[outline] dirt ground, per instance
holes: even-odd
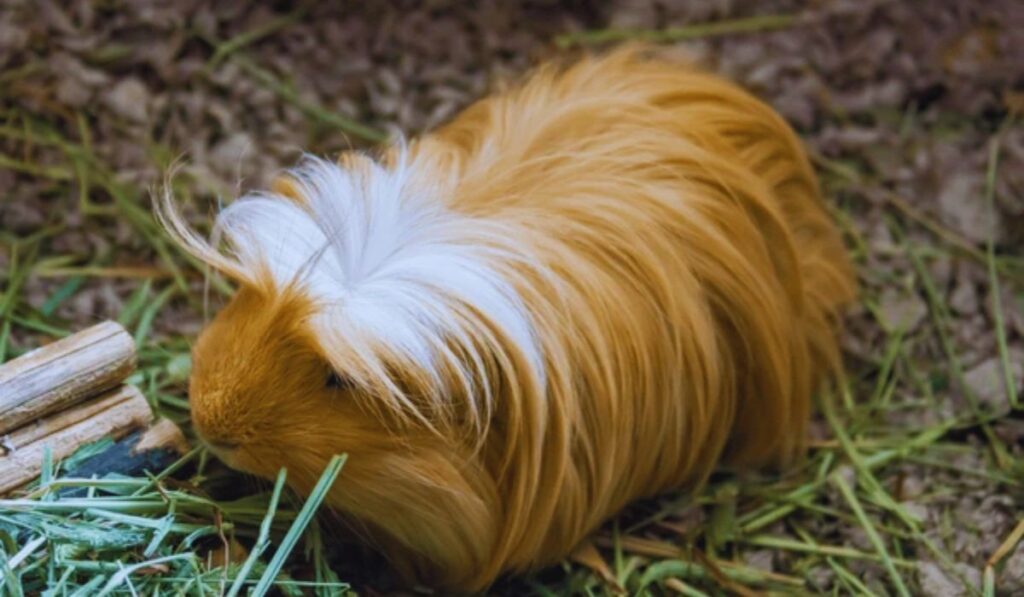
[[[145,326],[149,361],[166,367],[202,326],[202,274],[188,268],[159,235],[149,216],[149,194],[176,162],[175,190],[198,223],[245,190],[264,188],[270,177],[306,152],[323,155],[370,145],[380,134],[413,136],[446,120],[501,81],[515,77],[546,57],[580,50],[571,36],[594,29],[663,30],[701,23],[751,19],[744,31],[661,42],[693,55],[749,88],[780,111],[804,138],[858,266],[863,299],[847,318],[844,345],[853,394],[838,413],[853,448],[844,445],[826,418],[816,420],[815,465],[834,456],[840,476],[860,488],[869,520],[876,523],[912,592],[933,595],[981,593],[985,566],[1017,525],[1024,510],[1024,419],[1011,402],[1024,388],[1024,51],[1024,5],[1014,0],[859,1],[663,0],[484,2],[405,1],[316,3],[200,2],[0,1],[0,310],[5,328],[0,361],[95,321],[110,318]],[[862,587],[881,595],[899,590],[880,561],[820,550],[823,544],[875,554],[873,535],[833,485],[815,486],[813,503],[758,528],[746,515],[776,493],[813,482],[816,472],[809,469],[787,479],[716,479],[700,501],[672,496],[636,506],[619,521],[632,539],[619,546],[639,558],[638,571],[664,555],[649,546],[695,546],[754,569],[806,580],[806,591],[854,592]],[[623,582],[614,551],[602,549],[600,559],[502,583],[496,591],[612,591]],[[1024,592],[1024,548],[1010,545],[991,571],[999,594]],[[906,452],[878,468],[868,483],[853,453],[869,458],[887,449]],[[717,537],[715,520],[731,508],[739,524]],[[696,582],[710,592],[743,592],[733,581]],[[938,440],[917,451],[913,440],[938,428]],[[180,379],[162,393],[184,397]],[[888,497],[899,503],[902,516],[887,505]]]

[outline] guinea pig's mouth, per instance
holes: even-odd
[[[210,448],[219,451],[224,451],[226,452],[236,450],[240,445],[240,443],[235,441],[208,439],[203,439],[204,443]]]
[[[235,440],[216,437],[210,437],[198,432],[197,437],[202,445],[219,458],[223,460],[229,457],[241,447],[241,443]]]
[[[208,429],[199,421],[193,420],[193,428],[200,443],[212,451],[219,453],[226,453],[234,451],[241,447],[241,442],[234,433],[225,433],[219,430],[212,430]]]

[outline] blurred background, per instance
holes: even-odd
[[[647,40],[687,54],[741,83],[780,111],[804,139],[858,266],[864,301],[848,316],[845,346],[852,387],[833,420],[819,419],[810,465],[786,478],[717,478],[702,496],[672,496],[636,506],[598,535],[596,555],[531,578],[507,580],[498,590],[559,593],[637,591],[643,580],[661,592],[685,589],[725,593],[767,588],[887,594],[900,589],[863,520],[822,475],[847,475],[904,583],[915,592],[936,595],[981,593],[986,568],[1000,592],[1024,591],[1024,549],[1009,540],[1024,506],[1023,421],[1016,407],[1024,373],[1024,7],[1018,0],[830,1],[685,0],[416,2],[161,2],[0,0],[0,362],[105,318],[121,321],[136,336],[142,360],[136,379],[156,407],[187,424],[188,347],[203,324],[206,275],[172,246],[151,218],[150,195],[166,181],[198,228],[206,229],[217,206],[258,188],[306,152],[327,156],[430,130],[504,81],[512,81],[542,59],[598,49],[623,40]],[[648,570],[692,548],[738,567],[709,567],[702,578]],[[228,289],[214,282],[209,309],[222,305]],[[882,461],[866,480],[858,457]],[[909,444],[931,430],[934,440]]]

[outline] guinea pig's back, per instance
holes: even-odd
[[[584,60],[563,71],[549,65],[529,78],[525,85],[480,101],[430,138],[430,143],[439,142],[459,173],[459,186],[450,196],[456,209],[528,222],[529,238],[592,236],[595,244],[620,245],[624,255],[660,235],[671,236],[677,253],[689,245],[716,246],[674,225],[690,217],[708,223],[706,234],[722,235],[717,240],[732,247],[780,286],[802,327],[818,370],[834,369],[839,360],[831,321],[837,308],[852,299],[855,284],[844,247],[820,197],[816,179],[797,136],[773,109],[732,83],[681,61],[651,57],[644,49],[626,48],[602,57]],[[801,406],[795,416],[804,419],[807,410]]]
[[[502,221],[509,229],[505,250],[523,254],[516,284],[527,303],[546,360],[548,425],[561,425],[558,444],[544,439],[544,467],[561,470],[561,483],[538,488],[538,502],[555,501],[555,525],[538,548],[508,555],[513,568],[544,560],[544,553],[561,553],[611,513],[637,497],[702,481],[722,459],[738,467],[788,463],[801,452],[811,395],[839,364],[834,321],[837,308],[852,297],[854,285],[844,248],[820,198],[813,172],[795,134],[773,110],[736,86],[686,64],[646,56],[643,50],[625,49],[562,69],[546,66],[523,85],[481,101],[444,128],[412,146],[413,153],[428,153],[453,183],[445,195],[451,209],[476,217]]]

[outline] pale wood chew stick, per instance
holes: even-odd
[[[0,436],[40,417],[63,410],[78,402],[117,385],[134,369],[136,360],[134,341],[124,328],[115,322],[107,321],[30,352],[0,366]]]
[[[166,449],[181,454],[186,453],[190,447],[187,440],[179,427],[169,420],[161,418],[150,427],[140,434],[138,441],[134,443],[131,449],[131,454],[135,455],[155,449]]]
[[[81,446],[108,436],[118,438],[148,423],[152,418],[152,412],[144,396],[134,386],[122,386],[96,398],[18,429],[5,438],[4,448],[0,450],[0,495],[29,482],[39,475],[45,447],[50,447],[54,462],[67,457]]]

